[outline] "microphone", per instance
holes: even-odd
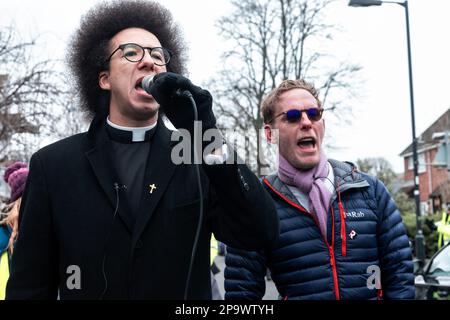
[[[113,186],[116,191],[120,190],[123,189],[121,190],[126,190],[127,188],[128,187],[124,184],[120,185],[118,182],[114,182]]]
[[[141,84],[142,89],[148,93],[149,94],[151,94],[150,90],[154,83],[153,78],[154,80],[154,75],[147,75],[149,76],[145,76],[142,81]]]
[[[151,94],[151,89],[154,84],[154,79],[155,75],[147,75],[142,79],[141,84],[142,89],[148,93],[149,94]],[[180,96],[188,97],[192,97],[192,95],[190,91],[186,89],[184,89],[178,88],[173,94],[173,95]]]

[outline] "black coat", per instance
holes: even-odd
[[[111,141],[106,132],[105,121],[94,120],[88,132],[76,135],[45,147],[33,155],[30,164],[30,171],[21,207],[19,235],[12,261],[11,273],[7,288],[7,299],[55,299],[59,293],[60,299],[98,299],[104,294],[104,299],[182,299],[191,257],[191,252],[199,219],[199,195],[194,165],[173,165],[170,156],[174,142],[170,141],[171,132],[159,121],[152,143],[144,179],[145,194],[142,198],[138,216],[135,222],[126,202],[114,185],[118,180],[111,159]],[[188,299],[210,299],[210,239],[212,231],[216,238],[231,246],[254,250],[272,245],[278,238],[278,221],[272,201],[257,179],[245,165],[223,165],[202,166],[201,175],[203,190],[204,216],[192,273]],[[79,270],[81,288],[73,288],[75,271]],[[156,189],[151,193],[147,187],[155,183]],[[114,214],[117,205],[118,209],[115,219]]]

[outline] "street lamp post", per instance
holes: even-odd
[[[407,40],[408,62],[409,77],[410,97],[411,118],[412,130],[412,141],[414,172],[414,194],[416,210],[416,223],[417,229],[415,237],[415,250],[416,258],[423,264],[425,258],[424,243],[424,238],[422,229],[422,225],[420,217],[420,202],[419,183],[418,166],[417,143],[415,128],[414,96],[413,91],[412,63],[411,54],[409,20],[408,1],[400,2],[370,0],[350,0],[349,6],[359,7],[378,6],[382,5],[384,3],[394,3],[402,6],[405,8],[406,24]]]

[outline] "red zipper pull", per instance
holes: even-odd
[[[340,213],[341,221],[341,231],[342,249],[342,254],[345,258],[346,254],[346,231],[345,212],[343,206],[341,202],[338,203]]]

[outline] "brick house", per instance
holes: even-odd
[[[440,166],[436,165],[436,155],[442,143],[440,139],[436,139],[436,137],[450,131],[450,108],[442,115],[418,137],[417,146],[418,161],[419,187],[422,214],[432,214],[441,208],[442,204],[450,201],[450,173],[445,166]],[[402,188],[411,198],[413,195],[414,181],[412,145],[411,143],[405,150],[401,152],[400,156],[404,158],[404,182]]]

